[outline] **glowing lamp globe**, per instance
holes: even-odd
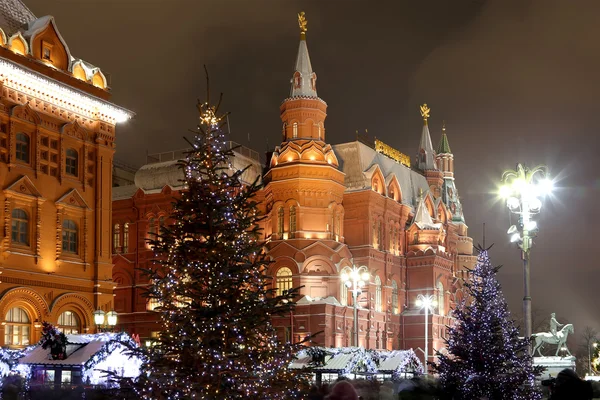
[[[552,180],[547,178],[542,180],[538,183],[538,186],[541,194],[543,195],[547,195],[551,194],[554,188],[554,185]]]
[[[500,197],[505,199],[509,198],[512,194],[512,190],[508,185],[504,185],[500,187],[499,192]]]
[[[105,316],[105,312],[99,309],[93,313],[94,319],[94,321],[96,325],[100,325],[104,324]]]
[[[507,206],[511,211],[515,211],[519,209],[520,207],[520,202],[518,198],[514,197],[509,197],[507,200]]]
[[[423,305],[423,301],[421,299],[417,299],[415,303],[417,307],[422,307]]]
[[[343,282],[347,282],[349,279],[348,273],[344,272],[341,274],[341,278]]]
[[[111,311],[109,311],[106,315],[107,318],[107,322],[109,326],[115,326],[117,323],[117,317],[118,313],[113,310]]]
[[[370,278],[370,274],[367,272],[363,272],[362,277],[362,278],[364,281],[368,281]]]

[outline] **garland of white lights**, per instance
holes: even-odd
[[[98,98],[71,88],[67,85],[41,75],[10,61],[4,59],[0,59],[0,79],[4,81],[4,85],[9,88],[16,90],[28,95],[34,96],[50,103],[55,104],[70,111],[78,113],[90,118],[104,120],[110,123],[121,123],[130,119],[133,115],[130,111]]]
[[[392,379],[397,380],[402,379],[402,374],[407,373],[422,374],[424,369],[422,364],[412,349],[406,350],[378,351],[355,347],[329,348],[318,347],[317,349],[325,353],[327,357],[333,358],[341,354],[351,354],[353,356],[339,373],[339,375],[346,376],[350,376],[355,373],[361,373],[366,372],[370,374],[375,374],[379,373],[379,365],[384,361],[389,358],[401,356],[401,361],[392,373]],[[315,352],[315,347],[302,350],[295,356],[298,358],[309,357],[311,352]]]

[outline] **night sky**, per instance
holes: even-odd
[[[224,110],[230,111],[231,139],[260,151],[280,143],[279,106],[288,93],[299,40],[296,13],[305,10],[308,21],[307,39],[313,68],[318,75],[317,94],[329,104],[325,139],[332,144],[355,140],[355,131],[367,132],[415,158],[422,124],[417,106],[425,102],[431,107],[430,129],[435,147],[439,141],[442,120],[446,121],[449,140],[455,159],[455,173],[469,231],[475,243],[482,242],[482,225],[486,222],[486,244],[496,243],[491,252],[492,262],[504,265],[499,275],[513,313],[520,313],[522,290],[522,268],[517,248],[507,242],[508,212],[494,194],[503,170],[521,162],[531,166],[545,162],[558,181],[554,199],[546,202],[538,219],[541,230],[532,252],[532,306],[545,316],[555,310],[559,322],[574,322],[577,336],[587,324],[599,329],[596,289],[600,280],[598,229],[600,214],[595,204],[600,193],[599,129],[600,125],[600,47],[599,1],[523,0],[418,1],[332,0],[308,1],[216,0],[24,0],[37,16],[52,14],[73,55],[95,64],[111,75],[112,101],[137,113],[136,119],[118,127],[116,159],[138,166],[145,162],[145,154],[186,147],[182,137],[197,124],[196,99],[205,93],[204,63],[209,68],[214,95],[225,92]]]

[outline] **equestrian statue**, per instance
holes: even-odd
[[[564,349],[570,357],[572,355],[566,345],[568,335],[574,333],[574,329],[572,324],[561,324],[556,320],[555,313],[551,313],[550,324],[550,332],[544,332],[533,334],[532,337],[535,342],[533,354],[537,351],[540,356],[542,356],[541,349],[545,343],[546,344],[557,345],[555,356],[558,356],[559,350]],[[560,331],[557,328],[562,327]]]

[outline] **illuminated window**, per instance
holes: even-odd
[[[348,289],[345,283],[340,278],[340,300],[339,298],[340,303],[342,306],[346,306],[348,302]]]
[[[278,212],[277,227],[278,239],[282,239],[283,238],[284,226],[284,211],[283,207],[279,207]]]
[[[378,275],[375,278],[375,284],[376,288],[375,293],[375,310],[379,312],[382,310],[382,292],[381,281]]]
[[[72,149],[67,149],[66,152],[66,159],[65,170],[66,174],[71,175],[77,177],[78,175],[78,154],[76,150]]]
[[[318,126],[318,139],[320,140],[322,137],[322,128],[320,124]]]
[[[42,59],[46,60],[51,61],[52,49],[53,46],[51,44],[44,41],[42,43]]]
[[[16,156],[17,160],[27,163],[29,163],[30,158],[29,155],[29,147],[30,141],[29,136],[23,133],[18,133],[16,136]]]
[[[297,138],[298,136],[298,125],[295,121],[293,124],[293,138]]]
[[[78,231],[77,225],[74,221],[65,219],[63,222],[62,241],[62,247],[63,251],[73,253],[77,253]]]
[[[125,223],[123,226],[123,253],[128,253],[129,232],[129,223]]]
[[[277,271],[276,276],[276,295],[279,296],[283,295],[284,292],[290,290],[292,287],[292,271],[286,267],[282,267]]]
[[[291,206],[290,209],[290,217],[289,215],[290,221],[290,228],[289,226],[290,234],[290,238],[294,238],[295,237],[296,225],[296,210],[295,206]]]
[[[61,372],[61,385],[69,387],[71,385],[72,379],[72,371],[63,369]]]
[[[80,327],[79,320],[77,316],[74,312],[70,311],[65,311],[59,315],[58,322],[58,328],[65,334],[78,334],[80,331]]]
[[[438,307],[439,313],[440,315],[444,315],[445,311],[445,305],[444,286],[442,282],[438,280],[437,286],[438,294],[437,292],[438,298]]]
[[[117,253],[119,252],[120,244],[120,227],[119,223],[114,225],[113,234],[113,253]]]
[[[5,329],[5,345],[20,346],[26,346],[30,344],[30,319],[25,310],[19,307],[14,307],[9,310],[5,317],[6,322]]]
[[[399,305],[398,292],[398,288],[397,284],[395,280],[392,280],[392,308],[393,314],[398,314],[399,312]]]
[[[20,209],[14,209],[12,212],[12,221],[11,238],[13,243],[25,245],[29,245],[29,236],[28,215],[24,210]]]

